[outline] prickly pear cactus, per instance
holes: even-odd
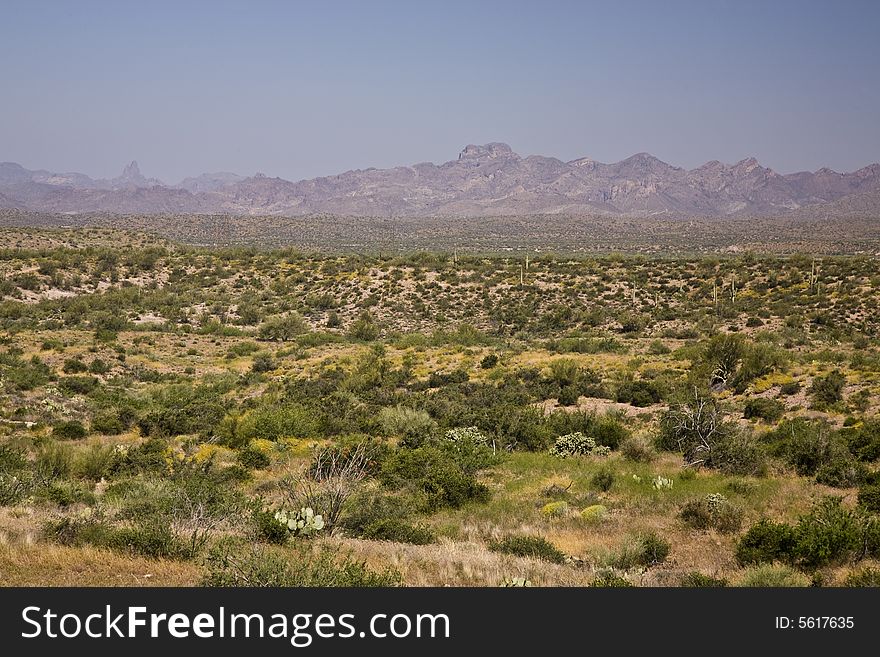
[[[275,513],[275,519],[281,524],[287,527],[288,531],[295,536],[310,536],[319,532],[324,529],[325,525],[323,518],[320,514],[316,514],[311,507],[304,507],[297,511],[289,511],[282,509]]]
[[[652,481],[653,488],[659,491],[672,489],[674,483],[673,479],[664,477],[659,475]]]
[[[523,577],[512,577],[514,578],[505,579],[502,583],[502,587],[531,587],[533,586],[531,581]]]

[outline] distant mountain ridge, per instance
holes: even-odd
[[[603,163],[585,157],[566,162],[551,157],[518,155],[506,143],[494,143],[465,146],[456,159],[440,164],[426,163],[383,169],[352,170],[339,174],[294,182],[258,174],[248,178],[225,172],[190,177],[173,186],[142,175],[136,162],[131,162],[117,178],[95,180],[83,174],[28,170],[13,162],[0,163],[0,206],[53,212],[162,213],[212,213],[295,216],[318,213],[358,216],[509,216],[544,214],[600,214],[638,216],[767,216],[797,212],[870,212],[880,206],[880,164],[873,164],[847,174],[825,169],[781,175],[750,157],[731,165],[713,161],[691,170],[673,166],[647,153],[639,153],[616,163]]]

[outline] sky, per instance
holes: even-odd
[[[171,183],[207,171],[259,172],[294,180],[356,169],[453,160],[465,145],[502,141],[522,155],[539,154],[569,160],[585,156],[610,163],[646,151],[674,165],[692,168],[714,158],[730,164],[750,156],[782,173],[828,167],[849,172],[880,159],[880,2],[851,0],[535,1],[294,1],[178,2],[0,0],[0,160],[53,171],[79,171],[95,177],[115,177],[130,160],[137,160],[143,173]]]

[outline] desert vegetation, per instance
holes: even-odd
[[[427,252],[353,253],[248,247],[197,247],[117,229],[86,227],[66,230],[2,229],[0,256],[0,573],[7,584],[411,586],[427,585],[756,586],[877,586],[880,555],[880,276],[874,256],[738,253],[684,255]]]

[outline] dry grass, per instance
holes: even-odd
[[[477,543],[443,540],[438,544],[421,546],[353,539],[340,539],[339,544],[374,567],[392,566],[401,572],[407,585],[412,586],[500,586],[507,578],[524,577],[537,586],[584,586],[592,580],[592,570],[588,567],[580,567],[569,565],[557,565],[530,558],[522,558],[494,553]]]
[[[77,548],[39,543],[27,544],[0,544],[0,583],[5,586],[196,586],[202,574],[201,568],[193,563],[138,558],[89,547]]]

